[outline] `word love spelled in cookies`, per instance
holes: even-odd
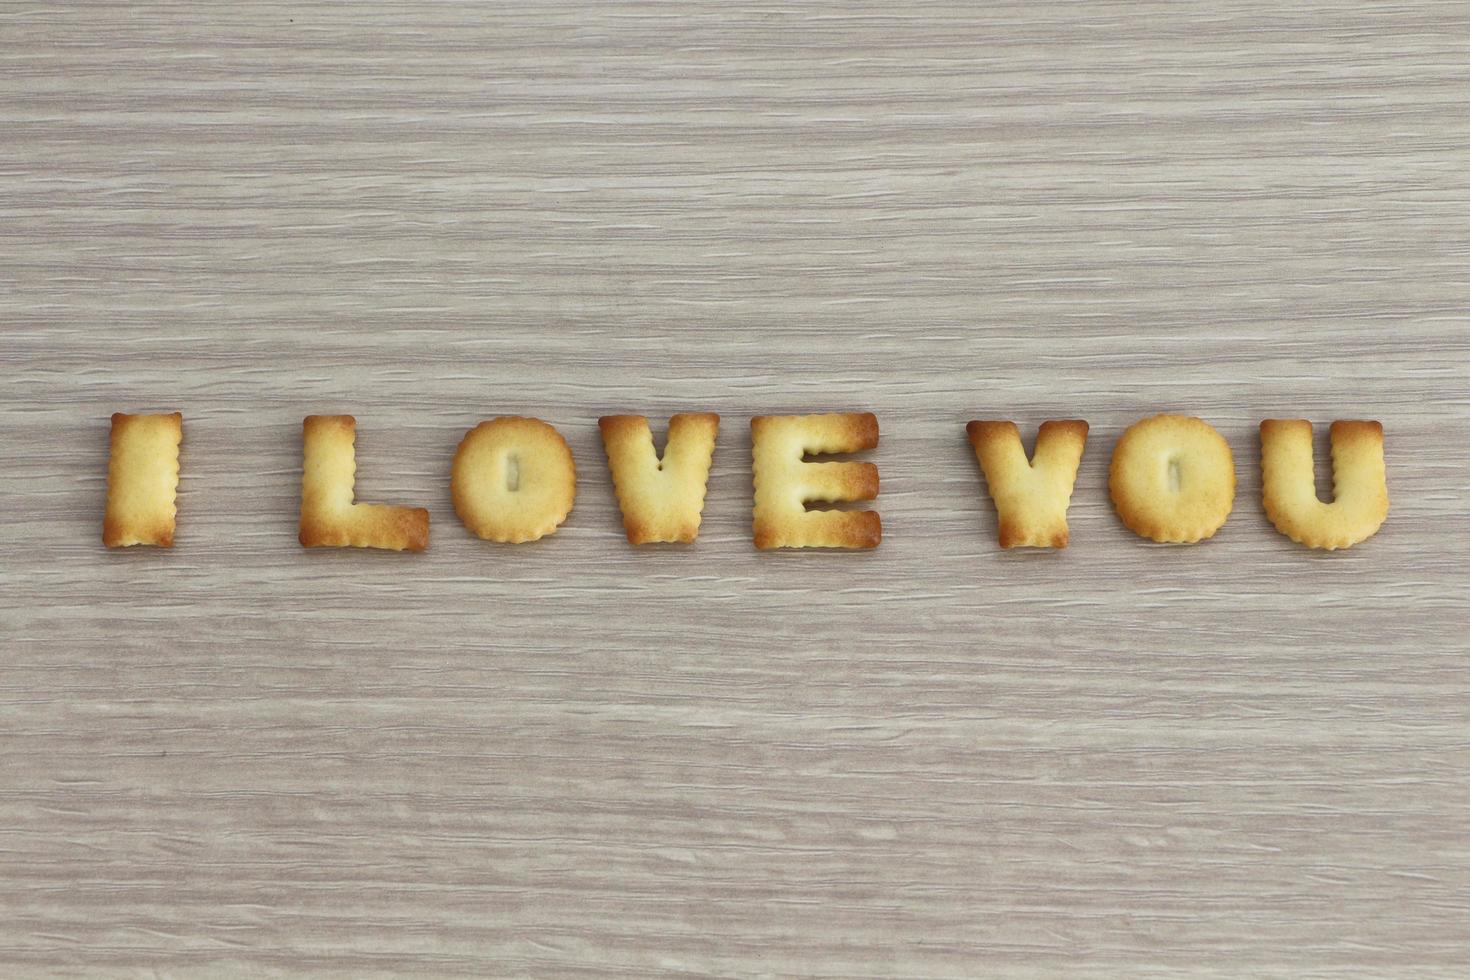
[[[872,549],[882,542],[882,520],[875,510],[831,508],[877,499],[880,473],[872,462],[810,460],[806,457],[870,451],[879,445],[878,419],[871,413],[752,417],[753,538],[756,549],[815,548]],[[1121,523],[1145,539],[1176,544],[1196,543],[1216,535],[1234,509],[1236,465],[1225,437],[1200,418],[1165,414],[1142,419],[1125,429],[1112,448],[1108,493]],[[572,450],[555,427],[537,418],[499,417],[468,429],[450,463],[453,509],[469,532],[489,541],[523,544],[553,534],[569,517],[575,504],[577,472]],[[1331,425],[1333,501],[1319,500],[1315,486],[1311,422],[1304,420],[1265,420],[1260,426],[1263,505],[1267,517],[1282,534],[1312,549],[1347,549],[1375,534],[1389,513],[1381,423],[1338,420]],[[674,414],[660,455],[648,418],[634,415],[605,416],[598,421],[612,482],[629,544],[693,543],[698,536],[720,421],[714,413]],[[1090,432],[1085,420],[1053,420],[1042,423],[1029,457],[1013,420],[975,420],[965,430],[997,513],[1000,547],[1062,549],[1069,544],[1067,512]],[[355,500],[356,420],[351,416],[308,416],[304,421],[299,541],[305,547],[351,547],[420,552],[428,548],[430,515],[424,508]],[[173,547],[183,415],[113,415],[103,542],[109,548],[143,545]]]

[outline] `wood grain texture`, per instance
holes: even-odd
[[[1470,606],[1466,431],[1470,421],[1470,6],[1460,2],[1162,3],[7,3],[0,6],[0,643],[0,973],[225,975],[1463,977],[1470,968]],[[813,410],[877,412],[885,542],[871,554],[757,554],[749,534],[749,416]],[[1271,530],[1260,509],[1256,423],[1282,416],[1385,423],[1393,512],[1379,536],[1343,554],[1311,554]],[[1107,456],[1127,423],[1161,409],[1205,416],[1231,441],[1241,477],[1235,516],[1211,543],[1154,547],[1121,528],[1106,501]],[[448,460],[471,424],[515,412],[557,424],[577,454],[580,498],[565,528],[534,546],[493,547],[463,530],[448,503]],[[692,549],[631,550],[624,541],[594,422],[601,413],[698,411],[724,416],[701,540]],[[1066,554],[1004,554],[963,428],[970,418],[1090,421]],[[303,415],[357,416],[360,498],[430,508],[427,554],[305,553],[295,541]],[[99,542],[110,413],[178,409],[187,417],[176,549],[106,553]]]

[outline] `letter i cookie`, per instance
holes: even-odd
[[[176,412],[170,414],[148,415],[113,414],[111,428],[108,490],[102,538],[106,547],[113,548],[141,545],[172,547],[176,520],[176,495],[179,478],[179,449],[182,438],[182,415]]]

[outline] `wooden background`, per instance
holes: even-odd
[[[1470,975],[1470,721],[1466,375],[1470,360],[1470,7],[1462,2],[718,3],[7,3],[0,7],[0,576],[0,973],[26,975],[265,975],[1367,977]],[[749,540],[750,415],[868,409],[880,415],[885,543],[873,554],[756,554]],[[1344,554],[1312,554],[1273,532],[1261,513],[1255,425],[1268,416],[1383,420],[1394,511],[1378,537]],[[1235,514],[1215,541],[1183,549],[1146,544],[1119,525],[1106,498],[1106,461],[1124,426],[1161,409],[1202,415],[1231,440],[1241,480]],[[472,539],[448,505],[448,460],[467,427],[508,412],[536,414],[562,429],[580,465],[577,509],[555,538],[513,548]],[[631,550],[623,540],[594,423],[602,413],[714,410],[725,416],[701,539],[694,548]],[[1066,553],[1005,554],[962,427],[970,418],[1090,420]],[[359,418],[359,498],[429,506],[434,524],[427,554],[304,553],[295,542],[302,416],[342,411]],[[109,414],[179,409],[187,416],[177,548],[108,553],[99,545]]]

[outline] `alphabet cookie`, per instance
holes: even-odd
[[[872,413],[791,416],[759,416],[751,419],[754,487],[754,542],[758,549],[817,547],[860,549],[877,547],[881,540],[881,518],[873,511],[807,510],[806,502],[840,502],[873,500],[879,493],[878,467],[868,462],[804,462],[804,454],[850,453],[875,448],[880,440],[877,419]]]
[[[452,464],[451,491],[455,509],[465,526],[481,538],[510,544],[532,541],[554,532],[571,512],[575,497],[576,472],[571,450],[555,428],[536,418],[502,417],[477,424],[461,441]]]
[[[1110,470],[1110,493],[1119,517],[1127,527],[1142,536],[1159,542],[1192,543],[1210,537],[1224,524],[1233,507],[1236,479],[1231,448],[1218,431],[1201,419],[1175,415],[1159,415],[1136,422],[1125,431],[1114,449]]]
[[[970,421],[966,431],[997,509],[1000,547],[1008,549],[1018,547],[1066,548],[1069,536],[1066,514],[1088,434],[1088,424],[1081,420],[1052,420],[1041,424],[1032,459],[1027,459],[1017,425],[1009,421]]]
[[[670,419],[666,446],[661,459],[655,451],[653,436],[646,417],[626,415],[600,417],[599,426],[628,540],[633,545],[658,542],[693,542],[698,534],[720,417],[712,413],[680,413]]]
[[[1263,420],[1260,425],[1263,504],[1268,517],[1281,533],[1309,548],[1331,550],[1350,547],[1374,535],[1387,517],[1389,506],[1381,423],[1374,421],[1335,420],[1330,431],[1333,468],[1334,500],[1328,505],[1317,498],[1313,468],[1313,430],[1309,420]]]
[[[354,502],[355,462],[355,419],[351,416],[309,416],[303,420],[303,472],[299,540],[304,547],[355,547],[394,550],[423,551],[428,545],[429,515],[426,509]]]
[[[172,547],[176,523],[176,495],[179,478],[179,449],[182,438],[182,415],[176,412],[169,414],[147,415],[113,414],[111,420],[108,490],[103,527],[103,543],[108,548],[148,545]]]

